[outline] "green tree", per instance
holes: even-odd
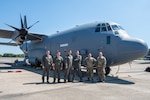
[[[1,56],[4,57],[24,57],[24,54],[15,54],[9,53],[5,53]]]

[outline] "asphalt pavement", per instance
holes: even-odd
[[[0,63],[0,100],[53,100],[149,100],[150,98],[150,72],[145,72],[146,67],[150,66],[150,61],[136,60],[129,64],[128,63],[118,66],[116,66],[112,67],[112,70],[110,74],[106,77],[106,81],[107,82],[103,83],[98,82],[97,78],[97,74],[95,72],[94,78],[94,82],[91,82],[87,81],[85,70],[83,68],[83,82],[79,82],[79,78],[78,80],[77,76],[75,82],[70,82],[64,83],[63,80],[63,72],[62,70],[61,77],[61,83],[52,83],[53,81],[53,75],[51,70],[50,79],[50,83],[44,83],[43,85],[41,78],[41,73],[42,73],[41,69],[35,69],[28,66],[24,67],[23,66],[11,67],[11,65],[7,65],[4,63]]]

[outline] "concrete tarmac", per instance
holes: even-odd
[[[52,71],[51,72],[50,79],[50,83],[48,84],[46,83],[42,84],[41,79],[41,75],[42,71],[39,69],[34,69],[29,67],[29,66],[25,67],[19,66],[20,67],[8,68],[4,68],[7,67],[3,64],[0,64],[0,100],[150,100],[150,72],[146,72],[144,71],[146,67],[150,66],[150,61],[137,60],[132,62],[131,67],[128,63],[118,66],[120,67],[116,66],[112,67],[112,70],[108,77],[107,75],[106,81],[105,83],[101,83],[97,81],[97,75],[95,74],[93,83],[86,81],[86,76],[84,76],[83,81],[84,82],[78,82],[78,78],[76,78],[75,82],[73,82],[63,83],[63,73],[61,73],[62,75],[61,83],[57,83],[53,84]],[[10,65],[6,66],[9,67]]]

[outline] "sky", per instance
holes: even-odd
[[[27,15],[28,27],[37,21],[39,21],[39,23],[32,27],[29,31],[30,32],[35,32],[39,34],[41,34],[50,35],[56,33],[56,31],[62,31],[66,30],[75,26],[98,21],[112,21],[120,24],[126,31],[129,35],[129,36],[142,39],[147,42],[149,48],[150,46],[150,24],[149,26],[150,20],[150,0],[0,0],[0,5],[1,3],[0,10],[0,29],[3,29],[14,30],[4,24],[7,24],[20,28],[20,13],[22,16]],[[0,54],[8,53],[19,54],[23,54],[23,53],[19,48],[19,46],[15,47],[11,46],[4,46],[0,45]],[[10,40],[0,38],[0,42],[9,42]]]

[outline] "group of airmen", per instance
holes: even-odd
[[[68,51],[68,55],[63,59],[62,55],[61,57],[61,52],[57,52],[56,56],[54,57],[51,56],[49,50],[47,50],[45,55],[42,58],[41,64],[42,66],[43,72],[42,77],[42,81],[44,84],[44,78],[46,74],[47,76],[47,83],[49,83],[49,79],[50,69],[52,68],[54,70],[53,73],[53,83],[55,83],[56,81],[56,77],[58,77],[57,81],[59,84],[60,82],[60,73],[63,68],[63,64],[64,66],[64,71],[65,69],[64,76],[64,83],[69,82],[74,82],[75,76],[78,75],[80,79],[79,81],[82,82],[83,80],[83,78],[81,68],[82,57],[79,52],[80,51],[76,51],[76,54],[73,58],[72,53],[72,51],[70,50]],[[87,77],[88,81],[94,82],[93,81],[93,69],[95,65],[97,72],[99,80],[99,82],[105,82],[105,72],[106,62],[107,62],[105,57],[104,57],[102,52],[99,52],[97,59],[94,58],[90,52],[87,57],[84,59],[83,63],[87,70]]]

